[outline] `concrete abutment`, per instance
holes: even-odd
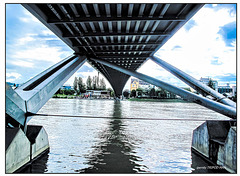
[[[21,128],[6,128],[6,173],[13,173],[22,168],[36,158],[49,149],[49,147],[48,136],[45,130],[42,126],[28,125],[26,134],[23,132]]]
[[[214,165],[222,167],[231,173],[236,173],[237,171],[237,163],[236,165],[237,159],[236,151],[237,149],[237,141],[236,143],[237,136],[236,125],[236,121],[227,120],[221,121],[212,121],[210,120],[205,122],[193,131],[192,146],[192,152],[196,153],[203,158]]]

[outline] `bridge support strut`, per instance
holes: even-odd
[[[151,84],[162,88],[168,91],[178,95],[185,99],[189,100],[198,104],[206,107],[234,119],[236,118],[236,109],[234,108],[223,104],[198,95],[193,93],[177,87],[172,85],[156,79],[138,72],[129,70],[121,67],[112,63],[102,60],[94,58],[90,58],[93,60],[107,66],[129,75],[133,76],[147,82]]]
[[[218,101],[224,104],[229,106],[236,107],[236,103],[232,101],[216,91],[191,76],[177,68],[166,62],[155,56],[150,57],[150,59],[154,61],[156,63],[164,68],[177,77],[181,80],[183,81],[194,89],[201,93],[203,95],[210,95],[216,98],[217,100]]]

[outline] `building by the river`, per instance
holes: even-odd
[[[218,88],[218,92],[222,94],[225,93],[230,94],[234,91],[233,90],[230,86],[228,82],[227,85],[219,86]]]
[[[85,96],[86,95],[87,97],[98,98],[109,99],[110,97],[110,92],[106,90],[86,90]]]
[[[69,84],[65,84],[60,88],[63,90],[74,90],[73,86],[72,86]]]
[[[139,88],[145,89],[154,88],[154,86],[148,83],[136,78],[131,78],[130,91],[135,90]]]
[[[213,86],[215,90],[222,94],[226,94],[229,97],[235,96],[236,92],[236,86],[232,86],[232,88],[228,82],[226,85],[218,85],[218,81],[214,80],[210,78],[201,78],[200,81],[201,82],[207,85],[208,85],[209,81],[211,80],[213,82]]]

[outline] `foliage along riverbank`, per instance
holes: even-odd
[[[60,98],[71,99],[75,99],[76,97],[76,95],[72,95],[58,94],[54,94],[52,98]]]
[[[169,99],[165,98],[161,99],[154,99],[148,98],[150,99],[144,98],[145,99],[141,98],[128,98],[130,99],[126,99],[124,100],[131,101],[135,101],[150,102],[180,102],[184,103],[186,102],[190,103],[187,101],[185,101],[181,99]],[[75,99],[79,97],[75,95],[56,94],[51,98],[71,99]]]
[[[179,102],[184,103],[188,102],[189,104],[189,101],[187,101],[180,99],[170,99],[166,98],[160,99],[150,99],[152,98],[146,99],[135,98],[131,98],[127,100],[130,101],[135,101],[150,102]]]

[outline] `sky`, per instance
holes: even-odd
[[[207,4],[195,14],[192,19],[187,22],[155,55],[199,80],[202,77],[209,77],[218,81],[218,85],[225,85],[230,82],[230,85],[236,85],[236,4]],[[23,83],[58,62],[70,55],[74,53],[72,50],[26,10],[25,8],[18,4],[6,4],[6,81],[14,83]],[[183,82],[150,60],[148,60],[138,71],[145,74],[180,87],[188,87]],[[75,77],[82,77],[85,82],[87,77],[97,75],[97,71],[86,62],[66,83],[72,85]],[[124,89],[129,89],[130,85],[129,79]],[[108,88],[111,85],[106,81]]]

